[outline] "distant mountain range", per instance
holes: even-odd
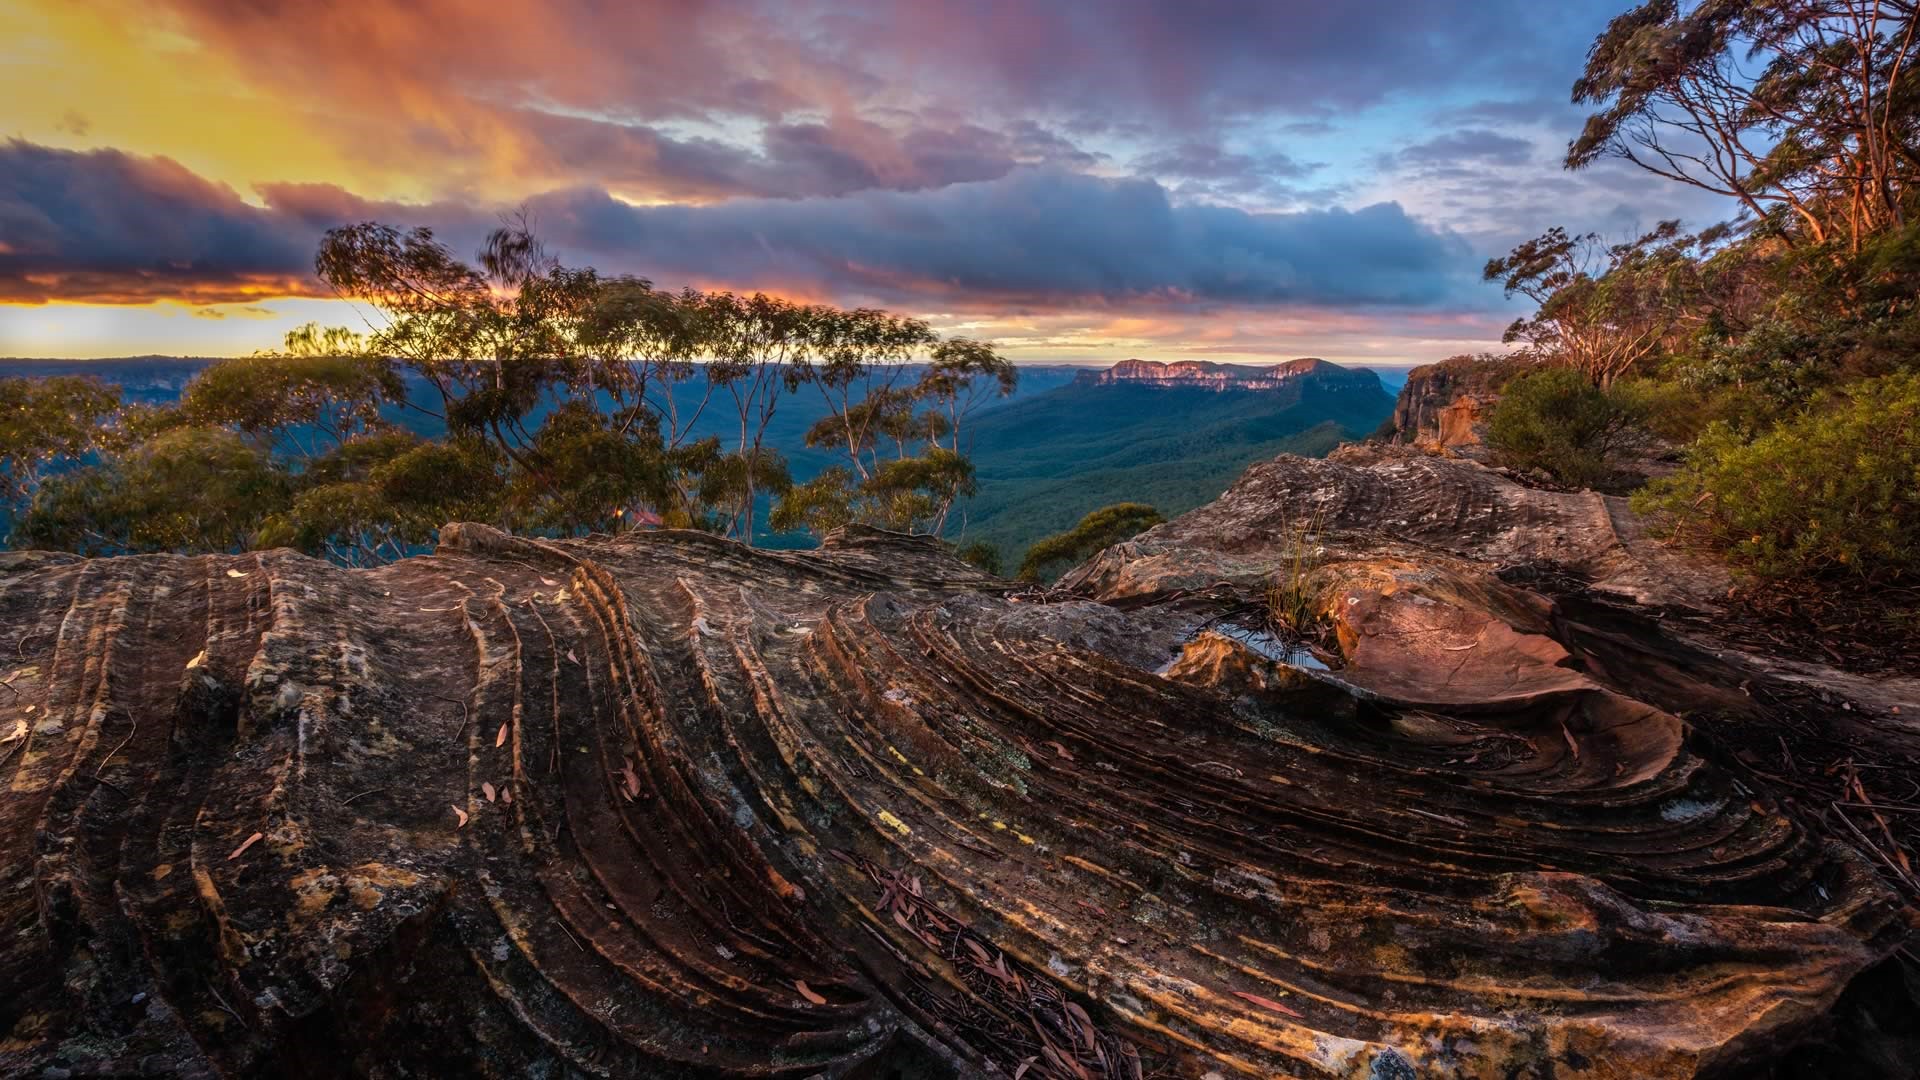
[[[1222,493],[1248,465],[1287,452],[1319,457],[1341,442],[1366,436],[1390,416],[1395,400],[1375,372],[1305,358],[1269,366],[1127,360],[1103,371],[1083,371],[1067,385],[1000,407],[974,421],[971,445],[982,492],[965,507],[966,537],[995,543],[1013,566],[1035,539],[1070,527],[1089,510],[1120,501],[1146,501],[1170,516],[1204,504]]]
[[[1300,358],[1272,365],[1262,366],[1196,361],[1167,362],[1133,359],[1122,361],[1103,371],[1082,371],[1075,380],[1075,384],[1100,386],[1124,384],[1166,387],[1192,387],[1219,390],[1282,390],[1304,378],[1319,380],[1329,386],[1340,385],[1361,389],[1381,386],[1378,376],[1366,369],[1349,369],[1318,358]]]

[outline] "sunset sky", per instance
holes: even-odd
[[[310,271],[315,242],[327,227],[360,220],[430,225],[463,254],[506,212],[522,207],[563,260],[683,284],[751,290],[919,313],[944,331],[993,338],[1019,360],[1268,359],[1314,354],[1350,362],[1419,363],[1494,345],[1514,310],[1477,272],[1486,258],[1554,223],[1616,235],[1671,215],[1707,222],[1723,210],[1621,165],[1568,175],[1558,163],[1583,114],[1566,102],[1588,44],[1626,0],[1368,0],[1357,2],[1058,0],[522,2],[518,0],[0,0],[0,356],[229,355],[275,344],[286,328],[309,320],[362,327],[368,314],[330,297]]]

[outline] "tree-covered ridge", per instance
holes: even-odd
[[[616,532],[658,523],[750,538],[766,505],[780,527],[824,530],[855,521],[938,535],[957,500],[975,489],[963,438],[981,403],[1013,392],[1018,373],[988,343],[939,339],[923,321],[872,309],[843,309],[755,294],[658,290],[648,281],[562,266],[520,225],[498,229],[470,266],[427,231],[366,223],[329,231],[315,261],[327,284],[381,316],[372,333],[304,327],[275,352],[218,362],[198,373],[174,406],[122,405],[117,388],[86,378],[0,380],[0,464],[17,542],[94,553],[223,550],[286,545],[355,565],[386,561],[431,541],[441,523],[467,519],[549,536]],[[798,489],[768,431],[782,402],[811,391],[825,410],[806,442],[839,453],[847,463]],[[421,425],[395,423],[394,408],[421,414]],[[406,382],[429,388],[410,398]]]

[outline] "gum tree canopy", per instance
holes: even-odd
[[[644,521],[752,539],[770,505],[775,528],[824,530],[863,521],[911,532],[942,533],[955,501],[975,490],[964,437],[968,416],[988,397],[1013,391],[1015,368],[985,342],[938,338],[923,321],[871,309],[846,310],[756,294],[658,290],[648,281],[562,266],[522,224],[496,230],[472,265],[459,259],[429,231],[366,223],[331,230],[320,245],[315,269],[336,292],[379,313],[370,335],[310,326],[290,334],[283,350],[215,363],[197,375],[173,408],[121,408],[115,390],[88,380],[0,381],[0,467],[15,529],[12,543],[90,553],[228,551],[288,545],[354,566],[386,562],[430,543],[440,523],[463,518],[535,535],[619,534]],[[767,440],[776,412],[801,393],[817,393],[828,410],[808,442],[844,453],[846,464],[795,490],[784,454]],[[161,473],[197,455],[199,465]]]

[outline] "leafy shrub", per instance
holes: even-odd
[[[1677,383],[1651,378],[1632,378],[1615,384],[1609,392],[1627,408],[1636,427],[1658,439],[1674,445],[1689,443],[1703,431],[1710,418],[1704,417],[1700,396]]]
[[[87,377],[68,376],[33,379],[0,377],[0,498],[9,510],[26,501],[50,469],[73,465],[98,446],[105,432],[102,427],[120,404],[121,389]]]
[[[1053,577],[1105,549],[1162,522],[1164,518],[1155,508],[1141,503],[1118,503],[1095,510],[1084,516],[1073,529],[1044,538],[1029,548],[1019,570],[1021,579],[1034,580]]]
[[[1547,367],[1510,381],[1488,418],[1487,443],[1502,463],[1521,470],[1541,469],[1562,483],[1586,487],[1601,483],[1618,471],[1618,453],[1634,433],[1641,410],[1628,391],[1598,388],[1581,372],[1566,367]]]
[[[1920,571],[1920,375],[1905,373],[1860,381],[1820,398],[1810,410],[1749,441],[1726,423],[1713,423],[1689,451],[1685,469],[1654,483],[1635,497],[1634,506],[1664,523],[1676,537],[1722,551],[1733,561],[1764,576],[1779,577],[1848,571],[1865,576]]]
[[[956,556],[963,561],[986,573],[996,576],[1003,575],[1003,561],[998,547],[986,540],[969,542],[954,549]]]
[[[28,545],[95,554],[244,550],[261,521],[287,498],[292,480],[286,470],[230,430],[188,427],[167,431],[107,464],[91,465],[50,478],[42,485],[18,527],[16,539]]]

